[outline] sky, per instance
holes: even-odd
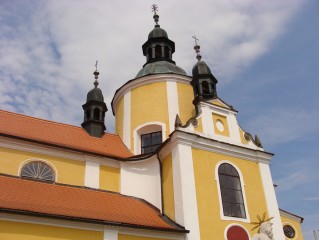
[[[227,1],[217,0],[185,1],[169,0],[154,1],[142,0],[131,1],[77,0],[0,0],[0,109],[79,126],[83,119],[83,111],[81,106],[85,103],[87,92],[93,87],[95,64],[97,59],[100,73],[99,81],[109,110],[106,116],[107,131],[114,132],[114,123],[110,103],[116,90],[126,82],[134,78],[145,62],[141,47],[154,25],[151,9],[153,2],[159,6],[159,23],[167,32],[170,39],[175,42],[176,50],[172,59],[190,75],[192,67],[196,62],[193,35],[197,36],[204,61],[209,65],[218,82],[217,89],[219,97],[235,107],[239,112],[237,117],[241,127],[252,134],[258,134],[266,151],[275,153],[271,166],[274,183],[278,185],[276,191],[280,208],[304,217],[305,221],[302,225],[305,239],[313,239],[312,231],[319,228],[319,159],[319,126],[318,122],[319,114],[318,80],[319,72],[318,60],[319,54],[319,0],[267,0],[262,1],[248,0],[237,0]]]

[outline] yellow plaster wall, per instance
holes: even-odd
[[[216,100],[216,99],[212,101],[212,104],[222,107],[229,108],[226,104],[223,103],[218,100]]]
[[[116,108],[115,122],[116,128],[115,126],[116,132],[123,140],[123,131],[124,113],[124,96],[122,96],[118,102]]]
[[[0,221],[0,239],[3,240],[89,240],[87,239],[94,240],[103,240],[103,232],[74,229],[58,227],[26,223],[6,221]]]
[[[135,236],[129,235],[119,234],[118,236],[118,240],[169,240],[168,238],[164,238],[166,239],[162,238],[149,237]]]
[[[54,166],[57,171],[57,182],[65,184],[84,186],[85,162],[83,161],[70,160],[68,159],[55,157],[42,154],[33,153],[22,151],[15,150],[4,148],[0,148],[0,172],[6,174],[18,176],[19,174],[19,167],[24,161],[29,159],[38,160],[44,160],[50,163]]]
[[[120,170],[119,168],[109,167],[111,166],[100,165],[100,174],[99,183],[100,189],[112,191],[117,192],[119,192],[120,178]]]
[[[221,135],[229,137],[229,129],[227,119],[225,116],[220,115],[213,113],[213,120],[215,133]],[[216,126],[216,123],[218,120],[222,122],[224,126],[224,131],[220,131]]]
[[[281,216],[281,221],[284,227],[284,225],[289,225],[293,227],[296,233],[295,237],[293,238],[288,238],[286,237],[287,240],[302,240],[304,239],[302,233],[301,224],[298,222],[284,216]]]
[[[178,81],[177,86],[178,95],[179,109],[179,115],[183,125],[192,117],[193,117],[194,110],[195,108],[192,102],[194,98],[194,94],[192,86],[190,84],[180,83]]]
[[[166,124],[167,131],[166,132],[168,137],[169,131],[168,104],[167,97],[166,82],[158,82],[149,84],[136,88],[131,91],[131,133],[133,133],[134,129],[139,126],[145,123],[157,121],[162,122]],[[131,151],[134,151],[134,143],[132,138]]]
[[[172,163],[172,155],[170,154],[165,158],[163,159],[162,164],[162,173],[163,193],[164,212],[170,219],[175,220],[174,196],[173,180]]]
[[[193,157],[194,171],[196,190],[196,194],[198,206],[200,230],[201,234],[201,239],[210,239],[212,235],[216,239],[224,239],[224,231],[227,225],[234,223],[240,224],[248,230],[251,236],[256,233],[257,230],[251,232],[252,226],[251,224],[238,221],[229,221],[221,220],[220,213],[220,206],[218,194],[218,189],[215,173],[216,164],[224,160],[230,161],[239,168],[243,176],[245,185],[244,189],[246,197],[248,212],[251,221],[257,221],[257,214],[261,215],[265,212],[268,213],[264,195],[262,182],[258,164],[256,163],[220,154],[203,151],[204,150],[192,149]]]

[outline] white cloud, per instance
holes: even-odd
[[[150,7],[153,2],[142,0],[128,6],[127,1],[104,1],[100,0],[90,1],[31,1],[8,1],[0,11],[0,85],[0,108],[63,122],[79,125],[82,120],[82,105],[89,89],[93,87],[93,74],[95,60],[99,59],[100,83],[109,109],[107,128],[112,130],[110,103],[115,90],[127,81],[135,77],[145,60],[140,47],[147,39],[148,32],[152,30],[154,24]],[[266,1],[257,3],[253,0],[239,1],[204,1],[196,2],[188,0],[181,2],[165,0],[159,3],[160,24],[167,31],[169,36],[176,44],[175,62],[189,73],[195,61],[195,54],[192,49],[193,43],[192,35],[198,34],[204,59],[216,73],[228,81],[238,72],[242,71],[269,49],[273,40],[280,36],[287,23],[300,6],[303,1]]]

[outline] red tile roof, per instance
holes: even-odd
[[[126,158],[132,156],[132,154],[124,144],[119,136],[114,134],[105,133],[102,138],[91,137],[83,128],[71,125],[45,120],[27,116],[6,111],[0,110],[0,134],[43,143],[74,150],[112,157],[121,158]]]
[[[42,216],[64,218],[81,221],[85,221],[127,227],[134,227],[157,230],[186,232],[185,229],[168,220],[164,220],[158,209],[143,200],[123,195],[116,193],[64,185],[58,185],[6,176],[0,175],[0,211],[29,214],[38,214]]]

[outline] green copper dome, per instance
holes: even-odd
[[[138,73],[136,76],[136,78],[148,75],[154,74],[158,74],[173,73],[187,76],[186,72],[181,68],[170,62],[166,61],[156,61],[158,62],[154,62],[146,64]]]

